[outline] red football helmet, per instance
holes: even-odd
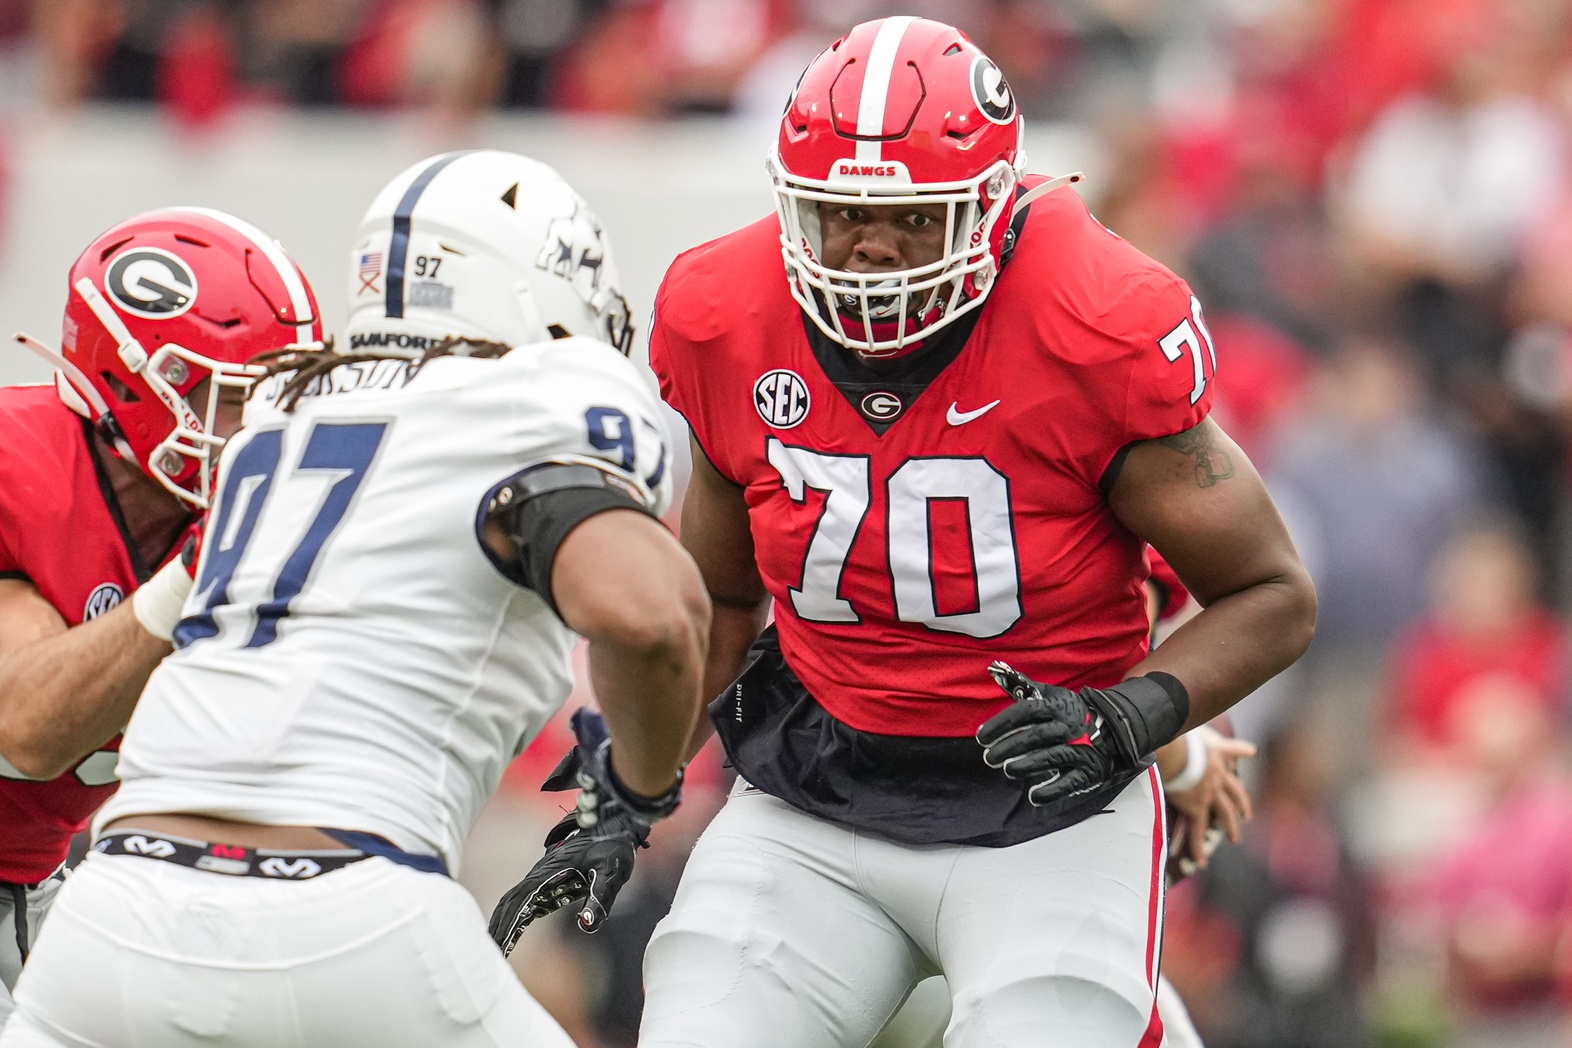
[[[867,357],[888,357],[911,351],[928,335],[982,304],[998,273],[1005,236],[1017,206],[1016,189],[1024,167],[1023,124],[1014,98],[998,67],[957,28],[927,19],[903,16],[862,23],[820,55],[807,67],[787,108],[769,166],[780,210],[783,252],[793,295],[825,335]],[[872,274],[828,269],[822,263],[818,203],[844,204],[850,200],[869,205],[947,204],[946,254],[931,265]]]
[[[322,327],[314,293],[301,270],[277,241],[243,220],[222,212],[203,208],[171,208],[143,214],[114,226],[93,242],[71,268],[60,353],[22,334],[16,337],[57,366],[56,384],[63,403],[90,419],[121,457],[132,461],[179,498],[201,509],[208,505],[212,467],[224,440],[212,432],[221,387],[247,387],[263,369],[249,362],[262,353],[281,349],[321,347]],[[193,404],[186,398],[209,378],[205,402]]]

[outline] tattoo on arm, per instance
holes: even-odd
[[[1161,444],[1191,459],[1198,488],[1208,488],[1235,475],[1235,465],[1229,453],[1213,441],[1213,428],[1207,420],[1194,427],[1160,440]]]

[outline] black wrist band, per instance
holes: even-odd
[[[1123,760],[1132,767],[1178,735],[1189,715],[1190,701],[1187,688],[1172,675],[1160,671],[1126,680],[1109,689],[1086,689],[1080,694],[1102,717]]]
[[[672,813],[680,803],[682,782],[684,777],[683,769],[679,768],[673,785],[660,796],[649,797],[632,790],[620,779],[608,755],[606,766],[611,785],[616,793],[616,799],[636,815],[654,819],[664,818]]]
[[[1168,696],[1178,716],[1178,725],[1174,730],[1174,734],[1158,745],[1164,744],[1177,736],[1184,723],[1188,720],[1191,703],[1187,688],[1179,679],[1163,671],[1154,671],[1145,675],[1149,679],[1161,685]]]

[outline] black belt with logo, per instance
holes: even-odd
[[[231,844],[213,843],[148,831],[118,830],[103,835],[93,846],[94,853],[136,856],[161,860],[204,871],[232,876],[247,876],[278,880],[302,880],[314,878],[377,855],[421,871],[449,875],[446,863],[439,857],[405,852],[377,835],[322,827],[322,831],[347,846],[339,850],[309,850],[254,849]]]

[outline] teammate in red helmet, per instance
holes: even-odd
[[[922,18],[893,17],[859,25],[810,63],[786,109],[770,164],[780,213],[681,255],[658,293],[650,356],[665,397],[690,423],[695,464],[680,528],[715,603],[706,678],[713,722],[741,782],[694,850],[672,908],[647,948],[642,1048],[825,1048],[866,1044],[920,977],[944,973],[953,1001],[949,1048],[1134,1048],[1163,1042],[1156,998],[1165,856],[1164,808],[1154,752],[1214,717],[1300,656],[1314,631],[1315,592],[1266,489],[1244,454],[1209,417],[1218,359],[1196,299],[1182,280],[1099,224],[1065,182],[1026,174],[1017,104],[999,68],[957,29]],[[1159,550],[1205,609],[1149,653],[1143,542]],[[772,598],[776,628],[761,634]]]
[[[17,336],[57,366],[54,383],[0,389],[0,983],[0,1025],[10,1011],[9,991],[55,889],[73,836],[114,789],[117,739],[151,670],[171,648],[169,639],[191,581],[177,548],[208,500],[218,448],[239,423],[242,397],[258,368],[249,363],[258,355],[304,343],[321,343],[316,301],[305,277],[277,242],[248,223],[219,211],[177,207],[145,214],[116,225],[93,242],[71,268],[60,350]]]

